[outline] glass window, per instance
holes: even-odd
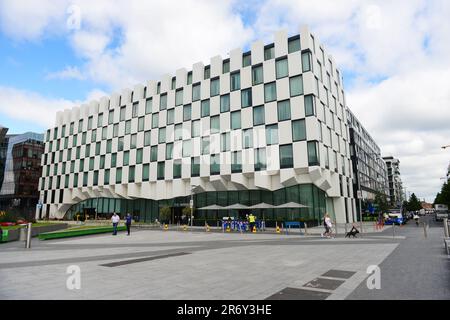
[[[300,39],[299,37],[295,37],[288,40],[288,53],[297,52],[295,51],[300,51]]]
[[[254,66],[252,69],[252,85],[257,85],[263,83],[263,65],[257,65],[259,66]]]
[[[154,128],[158,128],[159,124],[159,113],[155,113],[153,114],[152,115],[152,129]]]
[[[230,98],[229,94],[225,94],[227,95],[222,95],[220,101],[220,111],[223,112],[228,112],[230,109]]]
[[[114,124],[113,129],[113,137],[118,137],[119,128],[119,124]]]
[[[293,168],[293,153],[292,144],[287,144],[289,145],[281,145],[279,148],[280,163],[280,167],[281,169],[288,168]]]
[[[118,137],[118,151],[123,151],[124,149],[124,137],[120,137],[119,139]]]
[[[128,166],[129,164],[129,151],[125,151],[123,154],[123,166]]]
[[[149,146],[151,143],[151,131],[149,130],[150,131],[146,131],[144,134],[144,146]]]
[[[158,162],[157,167],[157,179],[160,180],[164,180],[165,176],[165,163],[163,162]]]
[[[212,175],[216,175],[220,174],[220,154],[215,154],[217,155],[211,155],[210,170],[210,174]]]
[[[73,135],[74,131],[74,125],[73,121],[70,125],[70,127],[69,131],[70,135]]]
[[[149,164],[145,164],[143,165],[142,174],[142,178],[143,182],[149,181],[149,172],[150,166]]]
[[[176,95],[175,102],[176,106],[182,105],[183,103],[183,89],[179,89],[176,91]]]
[[[304,96],[305,114],[307,116],[311,116],[315,115],[315,100],[313,95],[308,95]]]
[[[306,131],[305,120],[303,119],[299,120],[292,121],[292,131],[293,141],[301,141],[306,140]]]
[[[85,132],[83,132],[82,135],[81,144],[84,145],[86,144],[87,133]],[[59,149],[58,145],[59,139],[57,142],[57,149],[56,147],[57,151]]]
[[[219,78],[214,78],[216,79],[212,79],[210,85],[210,95],[211,97],[216,96],[220,94],[220,82]]]
[[[224,74],[229,72],[230,70],[230,63],[229,59],[225,60],[223,62],[222,70],[223,68],[222,73]]]
[[[283,101],[279,101],[278,104],[278,121],[290,120],[291,117],[290,100],[285,100]]]
[[[97,127],[102,127],[103,125],[103,113],[100,113],[98,116],[97,123]]]
[[[233,111],[235,112],[231,112],[231,129],[233,130],[242,128],[241,127],[241,112],[239,111]]]
[[[138,120],[138,131],[143,131],[144,129],[144,117],[140,117]]]
[[[231,172],[234,173],[241,173],[242,171],[242,153],[241,151],[237,151],[232,153],[232,157]]]
[[[138,117],[138,108],[139,104],[138,103],[134,103],[132,106],[132,115],[133,119],[134,117]]]
[[[92,129],[93,121],[93,116],[90,116],[88,119],[88,130],[91,130]],[[57,131],[54,132],[57,133]]]
[[[122,168],[117,168],[116,171],[116,184],[120,184],[122,181]]]
[[[81,133],[83,129],[83,120],[79,120],[78,133]]]
[[[240,71],[235,72],[231,73],[230,80],[230,87],[231,91],[239,90],[240,88]]]
[[[171,81],[171,90],[175,90],[176,86],[176,77],[173,77]]]
[[[249,53],[247,53],[243,55],[243,67],[246,67],[251,65],[251,54]]]
[[[110,181],[110,171],[108,168],[106,171],[105,169],[104,176],[104,183],[105,185],[109,185]]]
[[[230,133],[228,132],[226,133],[222,133],[221,136],[221,151],[223,152],[230,151]]]
[[[107,140],[106,149],[106,153],[111,153],[112,149],[112,140],[110,139],[111,140]]]
[[[255,165],[254,167],[255,171],[261,171],[266,170],[266,153],[265,148],[258,148],[254,150],[255,156]]]
[[[210,115],[210,101],[208,98],[207,100],[203,100],[201,103],[201,117],[206,117]]]
[[[182,149],[182,153],[183,157],[190,157],[192,154],[192,140],[184,140],[183,143]]]
[[[170,143],[166,144],[166,160],[171,160],[173,157],[173,143]]]
[[[159,129],[159,133],[158,142],[161,143],[165,143],[166,141],[166,128],[164,127],[165,128],[161,128]]]
[[[130,166],[129,169],[129,174],[128,179],[129,177],[129,182],[131,183],[135,181],[135,166]]]
[[[157,161],[158,157],[158,146],[152,146],[150,152],[150,161],[153,162]]]
[[[253,108],[253,125],[256,126],[261,125],[265,123],[265,110],[263,105],[261,106],[257,106]]]
[[[127,120],[125,124],[125,134],[130,134],[131,132],[131,120]]]
[[[194,157],[192,158],[191,159],[191,176],[194,177],[198,177],[200,174],[200,157]]]
[[[100,155],[101,144],[102,143],[98,142],[96,144],[96,152],[95,150],[96,155]]]
[[[143,149],[141,148],[142,149],[138,149],[136,152],[136,164],[141,164],[143,161]]]
[[[276,83],[274,82],[266,84],[265,85],[264,89],[265,93],[265,100],[266,104],[268,102],[275,101],[276,99],[277,94],[276,91]]]
[[[210,66],[206,66],[204,69],[204,78],[205,80],[210,78]]]
[[[161,88],[161,82],[158,82],[157,85],[157,94],[160,94]]]
[[[276,75],[277,79],[285,77],[289,76],[288,75],[288,62],[287,58],[284,58],[276,60]]]
[[[247,129],[243,130],[242,136],[243,138],[243,149],[253,148],[253,132],[251,128],[249,129]]]
[[[209,136],[205,137],[202,137],[201,148],[201,153],[202,155],[209,154],[210,138]]]
[[[246,89],[241,91],[241,104],[242,108],[248,107],[252,105],[252,89],[250,88]]]
[[[192,121],[191,131],[191,135],[192,137],[196,137],[200,136],[200,120],[194,120],[196,121]]]
[[[200,92],[200,83],[193,85],[192,90],[192,101],[196,101],[200,100],[201,93]]]
[[[272,125],[267,125],[266,128],[266,145],[270,145],[277,144],[278,142],[278,125],[276,124]]]
[[[124,105],[122,108],[121,106],[120,113],[120,121],[124,121],[126,117],[126,108]]]
[[[183,106],[183,121],[187,121],[191,120],[191,106],[190,104]]]
[[[167,111],[167,125],[173,124],[174,122],[174,115],[175,109],[171,109]]]
[[[146,104],[145,111],[146,114],[150,114],[152,111],[152,98],[150,98],[146,100]]]
[[[214,116],[210,118],[210,129],[211,133],[216,133],[220,132],[220,120],[219,116]]]
[[[175,125],[174,134],[174,139],[175,141],[180,140],[184,139],[183,138],[183,132],[182,132],[183,130],[181,122],[180,124]]]
[[[264,49],[264,60],[269,60],[274,58],[274,53],[275,55],[274,48],[274,44],[267,46]]]
[[[108,139],[107,138],[107,133],[108,127],[103,127],[102,130],[102,140]]]
[[[307,141],[307,146],[308,158],[309,166],[315,166],[319,165],[319,161],[318,148],[317,142],[313,141],[309,141],[308,143]]]
[[[167,94],[162,94],[160,97],[160,110],[164,110],[167,109]]]
[[[301,95],[303,94],[303,82],[302,77],[300,74],[299,76],[291,77],[290,80],[290,95],[291,97]]]
[[[187,85],[193,84],[192,83],[192,71],[191,71],[187,73]]]
[[[181,174],[182,166],[181,160],[175,160],[173,164],[173,177],[174,179],[181,178]]]
[[[112,168],[116,167],[117,163],[117,154],[115,153],[111,155],[111,166]]]
[[[302,71],[305,72],[311,71],[311,54],[308,50],[308,52],[303,52],[302,55]]]

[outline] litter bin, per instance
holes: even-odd
[[[4,230],[0,228],[0,242],[7,242],[8,240],[9,234],[9,230]]]

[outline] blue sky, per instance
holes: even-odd
[[[450,117],[450,43],[450,1],[442,0],[379,1],[347,0],[336,1],[330,0],[311,1],[305,0],[253,0],[244,2],[235,0],[211,1],[204,0],[168,1],[119,0],[112,6],[109,0],[66,0],[54,1],[0,0],[0,124],[10,128],[10,134],[28,131],[42,131],[53,125],[56,111],[72,107],[151,79],[158,79],[164,74],[172,74],[178,69],[184,67],[188,69],[199,60],[209,64],[209,58],[218,54],[225,58],[230,50],[237,47],[248,49],[253,41],[260,39],[267,43],[272,41],[274,31],[284,28],[291,34],[298,33],[299,27],[306,24],[334,58],[343,75],[348,105],[381,147],[383,154],[400,157],[402,174],[406,185],[420,196],[431,200],[439,187],[449,161],[450,155],[442,152],[439,146],[450,144],[448,121]]]

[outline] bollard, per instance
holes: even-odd
[[[25,248],[30,249],[31,247],[31,238],[32,224],[30,223],[28,223],[27,228],[27,233],[26,244]]]
[[[424,233],[424,237],[427,238],[427,232],[426,227],[427,229],[427,225],[424,221],[422,224],[423,224]]]
[[[395,223],[392,224],[393,234],[393,238],[395,238]]]
[[[444,228],[444,234],[445,238],[449,238],[450,236],[448,220],[448,218],[443,218]]]
[[[307,223],[306,222],[304,223],[305,235],[309,234],[308,233],[307,228]]]

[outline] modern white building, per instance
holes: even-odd
[[[183,207],[188,205],[192,194],[195,209],[214,204],[221,205],[241,204],[252,205],[262,202],[277,205],[290,202],[302,203],[307,208],[251,210],[268,221],[302,219],[312,224],[319,224],[325,212],[329,212],[339,222],[352,222],[356,218],[346,105],[341,76],[334,60],[309,30],[304,26],[298,35],[289,37],[286,31],[276,32],[273,43],[266,45],[259,41],[252,44],[249,52],[233,49],[227,58],[214,56],[207,65],[196,63],[191,70],[181,69],[174,74],[163,76],[160,81],[151,81],[84,105],[57,114],[55,126],[47,131],[40,191],[43,208],[37,211],[37,217],[63,218],[70,219],[77,213],[86,213],[106,216],[114,211],[122,214],[129,212],[142,221],[155,221],[162,206],[172,207],[172,221],[177,221]],[[245,211],[213,211],[197,210],[195,214],[196,222],[213,221],[225,216],[245,215]]]
[[[391,205],[394,206],[400,207],[404,199],[405,201],[405,196],[403,192],[403,187],[399,169],[400,163],[399,159],[398,159],[391,156],[387,157],[383,157],[383,159],[386,163],[388,172],[388,178],[390,198]]]

